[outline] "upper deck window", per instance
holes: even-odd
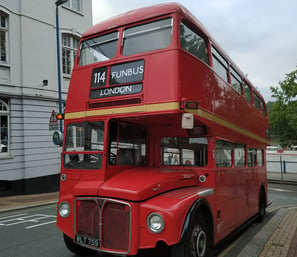
[[[209,60],[207,50],[207,44],[205,40],[200,36],[185,25],[182,22],[180,25],[180,41],[182,48],[200,59],[204,62],[208,64]]]
[[[212,48],[212,53],[213,59],[212,57],[213,67],[214,71],[220,76],[227,82],[228,82],[228,63],[222,55],[213,47]]]
[[[79,65],[81,66],[91,64],[108,60],[112,59],[116,54],[119,35],[118,31],[114,32],[97,37],[83,41],[81,44],[80,51],[80,56]]]
[[[124,34],[124,38],[123,55],[126,56],[144,52],[156,50],[165,48],[169,46],[171,42],[172,33],[173,19],[171,18],[161,20],[152,22],[136,26],[125,29]]]
[[[244,81],[243,85],[244,95],[248,102],[251,103],[252,103],[251,93],[251,89],[250,86],[248,86]]]
[[[241,84],[242,86],[242,84],[240,75],[231,67],[230,69],[230,73],[231,83],[232,87],[239,93],[242,94]]]
[[[255,107],[260,111],[261,111],[263,115],[266,115],[265,106],[264,108],[265,104],[264,103],[255,91],[253,91],[254,103]]]

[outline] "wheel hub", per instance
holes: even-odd
[[[203,230],[199,230],[198,232],[197,230],[196,245],[196,253],[198,257],[203,257],[205,254],[207,242],[206,234]]]

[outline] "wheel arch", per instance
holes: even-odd
[[[208,221],[208,226],[211,233],[211,240],[212,246],[214,243],[214,223],[213,214],[211,210],[211,207],[209,203],[206,199],[202,198],[200,198],[193,203],[188,212],[184,221],[183,227],[181,233],[180,241],[184,241],[187,233],[189,231],[190,227],[191,220],[195,219],[198,215],[202,215],[204,216],[206,221]]]
[[[264,193],[265,201],[265,206],[267,206],[267,195],[266,188],[263,182],[261,182],[259,189],[259,197],[262,191]]]
[[[262,221],[264,218],[266,212],[267,202],[267,196],[264,184],[262,182],[259,189],[258,198],[258,211],[257,215],[256,222],[262,222]]]

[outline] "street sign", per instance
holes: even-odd
[[[49,131],[52,131],[59,130],[59,124],[57,119],[55,110],[53,110],[50,117],[49,124]]]

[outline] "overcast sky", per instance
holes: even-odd
[[[183,5],[202,22],[211,35],[220,45],[237,65],[248,77],[251,81],[258,89],[264,97],[266,101],[273,100],[271,97],[270,86],[277,86],[279,82],[283,80],[286,74],[296,69],[297,65],[297,0],[187,0],[175,0]],[[94,24],[118,14],[134,9],[160,3],[173,2],[169,0],[92,0],[93,4],[93,22]]]

